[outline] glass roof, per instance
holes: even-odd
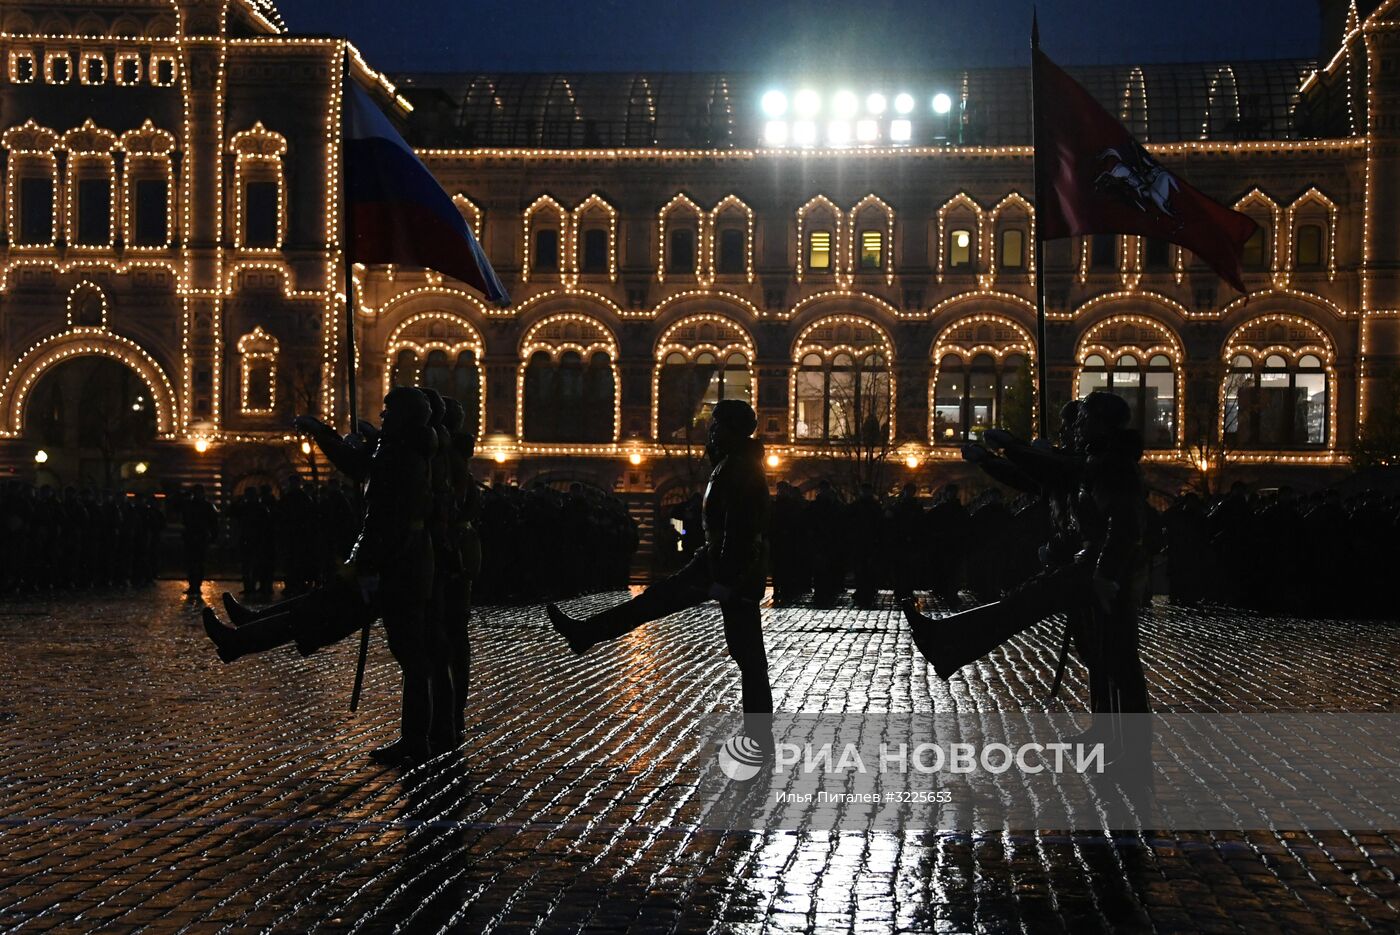
[[[427,147],[662,148],[748,148],[777,140],[769,123],[785,123],[798,132],[787,143],[799,141],[810,128],[818,145],[841,130],[833,124],[845,121],[852,142],[987,145],[1027,145],[1030,140],[1030,72],[1028,68],[991,68],[895,75],[874,74],[786,79],[753,73],[586,73],[402,74],[394,78],[416,107],[409,129],[415,145]],[[1261,61],[1083,67],[1067,70],[1143,141],[1294,139],[1305,136],[1297,116],[1300,86],[1316,65],[1308,60]],[[765,113],[761,103],[768,92],[781,91],[765,103],[785,102],[785,111]],[[800,99],[806,113],[797,114],[798,91],[816,91]],[[945,114],[936,112],[934,98],[944,95]],[[897,120],[909,120],[907,127],[892,128]],[[899,114],[896,102],[909,109]]]

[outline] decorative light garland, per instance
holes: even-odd
[[[241,413],[245,416],[272,415],[276,409],[277,379],[277,363],[280,350],[280,345],[276,338],[264,331],[259,324],[252,331],[239,338],[236,345],[240,358],[240,387]],[[255,407],[250,402],[252,378],[255,368],[265,365],[267,369],[268,389],[268,401],[266,407]]]

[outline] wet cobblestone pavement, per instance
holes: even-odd
[[[219,663],[173,582],[144,593],[0,605],[0,931],[187,931],[742,932],[1400,931],[1400,835],[1366,831],[1295,834],[713,833],[650,805],[654,756],[694,714],[737,707],[737,670],[724,656],[718,611],[712,606],[671,618],[575,660],[548,631],[541,607],[481,610],[474,623],[474,712],[463,757],[403,776],[370,765],[365,754],[394,735],[396,671],[377,635],[360,715],[346,712],[355,648],[351,642],[304,661],[290,648],[228,666]],[[1144,655],[1158,709],[1176,711],[1393,711],[1400,696],[1400,629],[1388,624],[1306,621],[1158,607],[1146,617]],[[797,607],[768,612],[766,630],[777,706],[784,711],[901,712],[1042,705],[1053,671],[1059,631],[1045,624],[946,687],[916,658],[897,612]],[[531,784],[541,761],[557,765],[552,792]],[[1066,688],[1083,698],[1082,670],[1071,668]]]

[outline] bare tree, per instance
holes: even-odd
[[[1392,469],[1400,466],[1400,370],[1390,370],[1384,384],[1373,391],[1367,417],[1352,450],[1352,462],[1359,469]]]
[[[832,480],[849,496],[854,496],[863,484],[871,484],[878,492],[885,489],[888,460],[896,449],[892,435],[893,405],[891,389],[892,375],[882,364],[874,368],[856,366],[848,373],[831,373],[827,418],[828,443],[825,450],[836,464],[836,477]]]
[[[1230,373],[1225,377],[1222,410],[1218,415],[1213,408],[1201,410],[1187,428],[1184,459],[1195,474],[1201,493],[1208,497],[1221,492],[1226,486],[1226,479],[1241,436],[1246,435],[1259,402],[1244,391],[1252,384],[1248,373]]]

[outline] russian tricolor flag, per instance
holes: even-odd
[[[367,264],[392,263],[429,268],[474,287],[500,306],[509,305],[510,298],[458,208],[357,81],[346,78],[345,131],[343,153],[349,261]]]

